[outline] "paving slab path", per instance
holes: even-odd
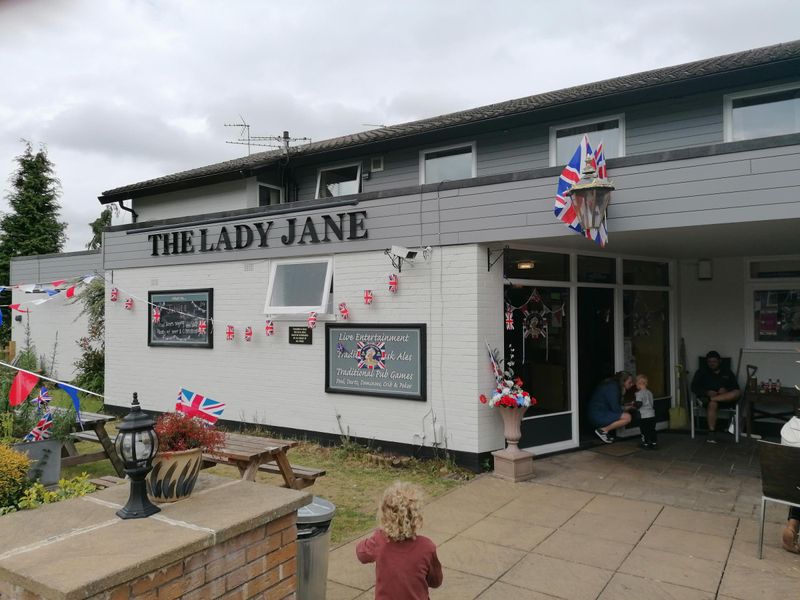
[[[760,472],[755,444],[747,439],[736,445],[732,439],[713,445],[681,435],[662,435],[660,451],[639,451],[632,441],[616,442],[614,450],[605,446],[536,460],[536,480],[515,484],[485,474],[425,506],[423,533],[435,541],[445,574],[443,587],[431,591],[431,600],[556,600],[783,600],[800,597],[800,558],[781,549],[780,535],[786,515],[785,507],[773,507],[768,511],[763,560],[757,559],[758,524],[756,518],[760,501]],[[357,539],[333,549],[330,554],[328,600],[373,599],[374,565],[360,565],[354,556]]]

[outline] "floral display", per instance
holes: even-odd
[[[503,359],[499,358],[497,349],[491,350],[487,343],[487,348],[490,358],[492,370],[496,381],[495,391],[488,398],[485,394],[480,394],[480,402],[493,407],[502,407],[513,408],[534,406],[538,401],[522,388],[523,382],[520,378],[515,376],[514,369],[515,364],[513,347],[509,344],[509,359],[503,369]]]
[[[212,452],[225,444],[225,434],[201,419],[193,417],[181,412],[168,412],[159,416],[156,422],[155,431],[158,437],[160,453],[182,451],[196,448],[200,448],[207,452]]]

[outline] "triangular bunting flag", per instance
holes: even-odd
[[[66,291],[66,296],[67,298],[71,298],[74,297],[75,293],[75,286],[70,286]]]
[[[65,280],[59,280],[51,282],[51,284],[55,289],[64,283],[65,283]]]
[[[12,384],[9,395],[9,405],[13,407],[23,403],[27,398],[33,388],[37,385],[39,378],[37,375],[19,370]]]

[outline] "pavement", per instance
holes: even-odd
[[[760,472],[755,442],[744,438],[738,445],[728,436],[715,445],[681,434],[661,434],[657,451],[639,450],[634,439],[535,460],[536,479],[514,485],[486,473],[425,506],[423,533],[435,541],[444,570],[444,584],[431,592],[431,599],[532,600],[708,600],[783,600],[800,597],[800,556],[782,550],[779,537],[788,511],[781,505],[768,507],[763,560],[757,558],[758,524],[761,496]],[[374,595],[374,565],[360,565],[355,557],[356,539],[330,551],[328,600],[372,599]]]

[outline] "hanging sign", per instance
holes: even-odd
[[[313,328],[303,327],[289,326],[289,344],[304,344],[308,345],[312,344],[312,340]]]
[[[213,348],[213,340],[212,322],[213,316],[213,289],[201,289],[170,291],[149,291],[148,300],[153,306],[153,310],[148,312],[148,346],[176,346]],[[159,316],[157,321],[153,318],[157,309]]]
[[[420,324],[363,324],[326,323],[326,392],[368,395],[426,401],[426,324]]]

